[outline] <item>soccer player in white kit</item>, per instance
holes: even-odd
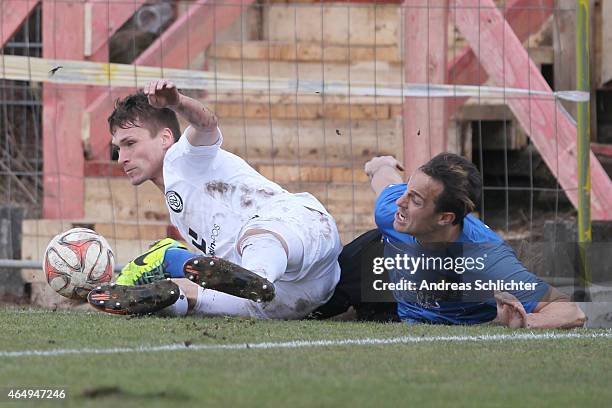
[[[181,94],[171,81],[159,80],[148,84],[143,91],[117,102],[115,110],[109,118],[113,144],[119,151],[119,162],[134,186],[150,179],[165,195],[171,223],[177,227],[182,237],[205,255],[218,257],[239,265],[273,283],[275,295],[271,302],[257,302],[202,287],[186,279],[174,279],[187,299],[181,297],[169,310],[176,314],[185,314],[188,306],[194,314],[244,316],[268,319],[296,319],[304,317],[330,299],[340,276],[340,269],[337,259],[342,247],[334,220],[321,203],[309,193],[292,194],[258,173],[241,158],[221,148],[223,140],[216,116],[198,101]],[[179,130],[175,112],[190,124],[176,141]],[[173,263],[171,258],[164,266],[183,269],[183,261]],[[177,259],[188,259],[183,255]]]

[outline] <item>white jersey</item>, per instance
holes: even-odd
[[[215,255],[240,265],[240,259],[236,246],[241,229],[250,220],[257,217],[260,212],[278,203],[290,206],[303,206],[328,215],[324,207],[315,197],[308,193],[293,194],[258,173],[241,158],[220,148],[223,138],[220,130],[218,140],[213,146],[192,146],[184,135],[167,152],[164,159],[163,171],[166,201],[169,211],[171,223],[176,226],[185,240],[207,255]]]

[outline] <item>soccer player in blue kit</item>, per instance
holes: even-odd
[[[393,283],[412,279],[415,285],[409,290],[394,290],[399,317],[407,323],[476,324],[491,322],[514,328],[570,328],[583,326],[586,319],[581,309],[566,296],[525,269],[509,246],[485,224],[471,214],[480,198],[482,179],[476,167],[462,156],[442,152],[414,172],[405,184],[398,171],[403,169],[392,156],[375,157],[366,164],[365,168],[377,197],[375,212],[376,224],[383,235],[385,246],[385,258],[400,258],[407,255],[422,263],[410,272],[399,271],[399,264],[388,272]],[[441,262],[437,264],[437,271],[432,272],[423,267],[432,254],[456,260],[458,255],[480,260],[470,264],[472,271],[450,266],[451,270],[440,271]],[[440,283],[440,276],[443,282],[454,282],[456,290],[422,290],[418,280]],[[478,292],[477,282],[489,284],[488,288],[501,284],[502,290],[489,289]],[[460,249],[451,249],[458,245]]]

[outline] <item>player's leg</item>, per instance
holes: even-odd
[[[306,316],[320,305],[320,299],[326,298],[333,287],[325,277],[313,280],[303,280],[291,282],[279,281],[275,282],[275,298],[268,302],[256,302],[214,290],[207,289],[188,281],[182,280],[178,283],[181,288],[190,298],[190,305],[195,298],[195,301],[191,314],[203,316],[225,316],[248,317],[263,319],[300,319]]]
[[[237,244],[242,266],[271,281],[274,285],[275,297],[271,301],[258,303],[233,296],[213,290],[194,287],[197,291],[197,298],[194,303],[193,314],[209,316],[229,315],[234,316],[244,316],[268,319],[296,319],[303,318],[330,298],[339,275],[339,266],[337,261],[340,245],[334,222],[319,212],[313,211],[301,206],[297,206],[281,219],[277,216],[269,218],[259,217],[244,227]],[[186,285],[179,284],[191,299],[194,295]],[[306,231],[295,232],[301,228]],[[304,245],[307,240],[310,245]]]
[[[258,301],[269,300],[273,295],[273,286],[266,280],[246,269],[220,258],[205,256],[199,256],[190,252],[177,241],[167,238],[156,243],[151,249],[128,264],[122,271],[116,282],[120,285],[138,285],[166,278],[187,278],[202,286],[231,294],[239,297],[243,297]]]
[[[225,292],[239,297],[243,297],[258,301],[268,301],[274,297],[274,288],[271,283],[258,275],[230,262],[218,258],[199,256],[188,251],[175,240],[165,239],[154,244],[148,251],[131,262],[125,267],[115,283],[97,288],[89,299],[93,307],[106,312],[121,314],[132,314],[149,313],[170,305],[164,312],[171,315],[183,315],[187,313],[188,305],[188,297],[181,289],[171,282],[157,283],[168,278],[187,278],[201,286]],[[168,285],[175,285],[171,288],[167,288]]]
[[[237,245],[238,252],[241,257],[241,265],[245,268],[254,272],[272,282],[279,280],[285,273],[299,270],[302,266],[304,250],[304,246],[300,239],[294,232],[282,225],[273,225],[269,222],[268,229],[260,228],[248,228],[243,231]],[[273,229],[282,232],[275,232],[271,230]],[[278,221],[274,224],[280,224]],[[264,222],[259,225],[265,225]]]
[[[238,248],[242,257],[241,264],[274,282],[276,294],[274,301],[260,305],[261,313],[268,318],[296,319],[304,317],[329,299],[339,278],[340,271],[337,258],[341,250],[340,240],[333,218],[323,213],[295,204],[282,203],[276,208],[271,208],[259,215],[244,226],[238,241]]]
[[[193,315],[208,316],[229,316],[242,317],[265,318],[261,313],[258,306],[265,303],[260,303],[228,294],[217,290],[207,289],[187,279],[176,279],[174,280],[188,299],[189,309]]]

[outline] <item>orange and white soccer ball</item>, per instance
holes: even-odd
[[[49,284],[60,295],[73,299],[86,299],[88,293],[99,284],[110,282],[113,278],[113,272],[115,263],[113,251],[107,241],[100,235],[94,231],[86,228],[75,228],[59,234],[50,241],[46,249],[43,262],[43,268]]]

